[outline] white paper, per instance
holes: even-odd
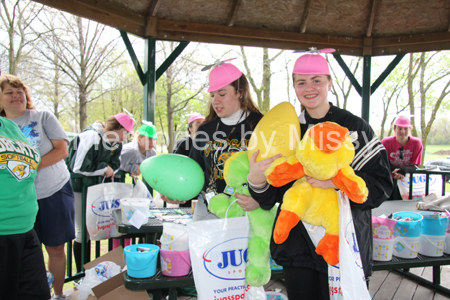
[[[138,210],[136,210],[133,214],[129,221],[130,224],[138,229],[144,224],[146,224],[148,221],[148,217],[140,211]]]

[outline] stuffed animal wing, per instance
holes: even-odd
[[[288,158],[283,157],[276,159],[271,165],[265,172],[267,178],[267,182],[273,186],[278,187],[282,186],[288,183],[298,179],[304,176],[305,174],[303,166],[297,159],[296,155],[293,155]]]

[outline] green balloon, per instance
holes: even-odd
[[[161,194],[167,196],[171,199],[175,199],[181,201],[190,200],[199,194],[204,185],[204,176],[203,171],[198,163],[189,157],[177,154],[162,154],[145,159],[141,164],[140,169],[143,177],[150,186]]]

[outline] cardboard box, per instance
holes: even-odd
[[[87,300],[120,300],[124,299],[143,300],[149,300],[150,298],[145,290],[143,291],[135,291],[129,290],[125,288],[123,279],[124,273],[119,273],[119,274],[96,286],[92,289],[95,295],[95,297],[91,295],[88,296]],[[85,270],[95,267],[99,263],[105,261],[111,261],[119,265],[123,269],[125,265],[123,261],[123,249],[120,245],[119,247],[92,261],[84,265]],[[74,291],[71,295],[73,300],[78,300],[79,291]]]

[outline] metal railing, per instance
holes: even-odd
[[[413,199],[413,187],[414,183],[413,176],[415,174],[422,174],[426,175],[426,179],[425,184],[426,182],[425,191],[425,196],[429,194],[430,175],[441,175],[442,177],[442,195],[445,195],[446,189],[446,177],[449,176],[450,178],[450,171],[437,169],[419,169],[409,172],[406,173],[410,175],[409,194],[409,199]],[[394,188],[394,199],[401,199],[401,195],[398,195],[398,189]],[[396,187],[397,185],[397,181],[398,180],[394,179],[394,187]]]
[[[86,239],[87,230],[86,225],[86,202],[88,183],[89,179],[89,186],[94,185],[91,183],[97,184],[101,184],[103,180],[103,176],[86,176],[78,174],[71,173],[71,179],[77,178],[81,178],[83,182],[82,193],[82,224],[85,224],[82,228],[81,263],[81,272],[73,274],[72,266],[73,262],[72,257],[73,253],[72,249],[73,241],[67,242],[66,245],[66,255],[67,261],[66,270],[66,274],[65,283],[70,282],[78,279],[85,276],[83,265],[90,261],[91,257],[87,257],[86,253],[90,253],[90,243]],[[101,241],[95,241],[95,258],[102,256],[101,249]],[[115,179],[119,182],[125,182],[126,173],[122,171],[116,172]],[[108,251],[111,251],[113,246],[112,239],[108,239]],[[129,236],[123,236],[119,237],[122,248],[124,245],[124,238],[129,238]],[[133,245],[136,241],[133,236],[132,241]]]

